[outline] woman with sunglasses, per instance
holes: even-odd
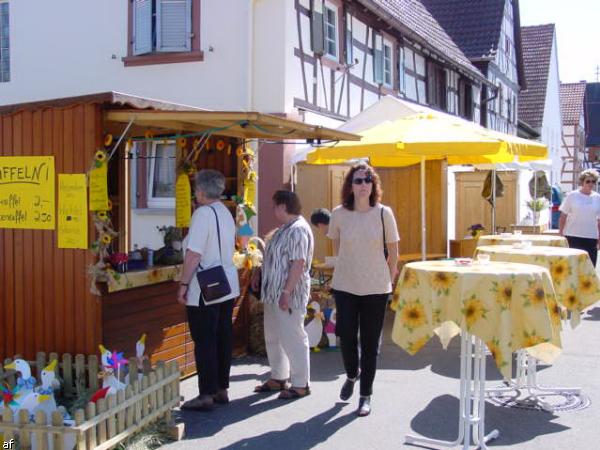
[[[357,414],[362,417],[370,414],[372,387],[376,370],[378,348],[387,302],[397,270],[397,265],[399,234],[392,209],[379,203],[382,193],[379,178],[374,169],[366,164],[359,164],[352,167],[345,178],[342,189],[342,204],[332,211],[327,237],[333,240],[334,252],[337,257],[332,282],[337,311],[336,333],[340,336],[342,355],[347,378],[340,392],[340,398],[345,401],[352,396],[355,382],[360,378],[360,396]],[[360,333],[360,357],[358,350]],[[385,255],[385,248],[389,256]]]
[[[597,258],[597,250],[600,243],[599,237],[600,221],[600,195],[592,189],[596,187],[599,177],[598,172],[592,169],[582,171],[579,177],[580,189],[572,191],[568,194],[560,207],[561,215],[559,221],[559,230],[560,234],[566,237],[571,248],[575,248],[587,251],[595,267]]]

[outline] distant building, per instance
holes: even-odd
[[[521,27],[524,68],[526,84],[527,88],[520,93],[519,98],[518,114],[521,130],[525,123],[540,136],[540,140],[548,146],[548,156],[554,161],[549,179],[552,184],[560,182],[560,173],[562,165],[561,151],[562,123],[560,108],[560,86],[555,28],[554,24]],[[522,137],[532,137],[526,135]]]
[[[600,82],[587,83],[584,104],[585,125],[586,145],[589,165],[596,168],[600,168]]]
[[[560,90],[561,110],[563,126],[562,151],[561,186],[564,190],[574,190],[578,185],[578,177],[584,165],[586,159],[585,148],[585,129],[584,100],[586,88],[586,82],[582,81],[577,83],[561,83]]]
[[[526,88],[521,47],[519,4],[518,0],[487,0],[483,1],[461,0],[421,0],[424,5],[468,58],[486,77],[496,88],[482,86],[480,102],[482,110],[486,108],[488,114],[481,114],[481,124],[490,128],[516,135],[518,119],[517,107],[519,91]]]

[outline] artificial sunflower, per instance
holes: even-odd
[[[404,326],[410,331],[421,326],[425,323],[426,319],[425,312],[422,304],[418,301],[409,301],[404,304],[401,308],[401,319]]]
[[[177,147],[181,149],[185,149],[187,145],[187,139],[184,137],[180,137],[182,138],[177,139]]]
[[[112,239],[112,237],[108,234],[103,234],[100,239],[101,243],[105,245],[109,245],[111,243]]]
[[[113,138],[112,134],[106,134],[104,140],[104,145],[105,147],[109,147],[112,143],[113,142]]]
[[[570,268],[568,262],[565,258],[560,258],[555,261],[551,262],[550,266],[550,270],[552,278],[555,283],[562,283],[567,277],[570,273]]]
[[[154,137],[154,133],[152,131],[148,130],[144,133],[145,140],[146,139],[152,139]]]
[[[236,155],[239,157],[240,157],[244,154],[244,150],[243,146],[240,145],[237,149],[236,151]]]
[[[508,309],[510,307],[513,293],[512,283],[508,282],[496,283],[493,290],[496,294],[496,300],[498,304],[500,304],[502,310]]]
[[[250,252],[258,250],[257,249],[257,247],[255,243],[254,242],[250,242],[248,245],[248,249]]]
[[[407,268],[404,273],[403,280],[403,287],[412,288],[417,287],[418,285],[418,279],[415,271],[409,268]]]
[[[219,139],[216,144],[216,150],[218,151],[222,151],[225,149],[226,145],[225,141],[221,139]]]
[[[576,293],[574,289],[570,288],[563,294],[562,298],[562,302],[565,307],[569,310],[573,311],[577,311],[578,308],[580,303]]]
[[[465,302],[463,306],[462,312],[466,320],[468,328],[469,328],[479,320],[483,317],[484,319],[487,312],[482,302],[473,295],[470,299]]]
[[[424,347],[431,337],[429,333],[413,342],[409,342],[408,344],[408,348],[407,349],[410,354],[415,354],[423,347]]]
[[[548,341],[548,339],[542,338],[544,337],[538,335],[534,330],[531,334],[524,332],[524,334],[522,342],[522,348],[528,348]]]
[[[108,215],[106,211],[100,211],[96,213],[99,220],[106,221],[108,219]]]
[[[432,284],[435,289],[440,290],[447,290],[454,284],[454,279],[451,274],[444,272],[435,272],[432,276]]]
[[[579,278],[579,291],[584,294],[591,294],[595,292],[596,290],[593,282],[591,277],[587,275],[581,275]]]
[[[532,304],[536,306],[541,306],[545,304],[546,298],[546,293],[542,285],[538,284],[532,284],[526,292],[525,297],[526,295],[526,300],[527,304]]]
[[[104,162],[107,158],[107,154],[105,151],[99,150],[95,153],[94,159],[95,157],[95,160],[101,163]]]

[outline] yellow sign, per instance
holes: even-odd
[[[101,166],[93,168],[90,172],[89,187],[89,209],[92,211],[108,211],[108,197],[107,174],[107,163],[102,161]]]
[[[178,175],[176,183],[176,227],[189,227],[191,218],[191,190],[189,178],[186,174],[183,173]]]
[[[243,197],[245,203],[252,205],[255,203],[256,191],[256,183],[253,179],[247,178],[249,179],[244,180],[244,193]]]
[[[27,156],[25,157],[0,157],[0,228],[37,229],[55,229],[55,180],[54,157],[48,156]]]
[[[58,248],[69,248],[88,249],[88,226],[87,195],[86,174],[58,174],[58,181],[59,188],[58,193]]]

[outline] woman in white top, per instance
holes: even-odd
[[[596,264],[598,244],[600,244],[599,238],[600,218],[600,195],[592,190],[597,184],[599,176],[597,171],[591,169],[583,171],[579,177],[580,189],[570,192],[560,206],[561,215],[559,221],[559,228],[560,234],[566,237],[570,247],[587,251],[595,267]]]
[[[366,416],[371,412],[370,398],[376,370],[378,344],[382,330],[387,302],[397,270],[397,264],[399,236],[395,219],[391,209],[379,203],[382,193],[379,178],[374,169],[366,164],[359,164],[352,167],[345,178],[342,190],[342,204],[332,211],[328,233],[334,244],[334,252],[337,256],[332,282],[332,287],[336,303],[337,314],[336,331],[341,341],[341,349],[347,378],[340,392],[340,398],[345,401],[351,397],[355,382],[360,374],[360,398],[357,412],[358,416]],[[360,328],[360,359],[358,352]],[[387,246],[388,257],[383,253]]]
[[[182,404],[182,409],[211,410],[215,403],[229,403],[228,393],[232,348],[232,321],[233,301],[239,294],[239,282],[237,270],[233,263],[236,230],[232,214],[220,200],[225,187],[225,178],[222,173],[214,170],[202,170],[197,173],[195,181],[196,200],[200,205],[193,214],[188,234],[184,241],[185,256],[177,302],[186,306],[190,333],[194,342],[195,361],[197,370],[199,387],[199,396]],[[196,275],[198,270],[217,266],[223,265],[231,290],[230,294],[209,305],[204,304]]]

